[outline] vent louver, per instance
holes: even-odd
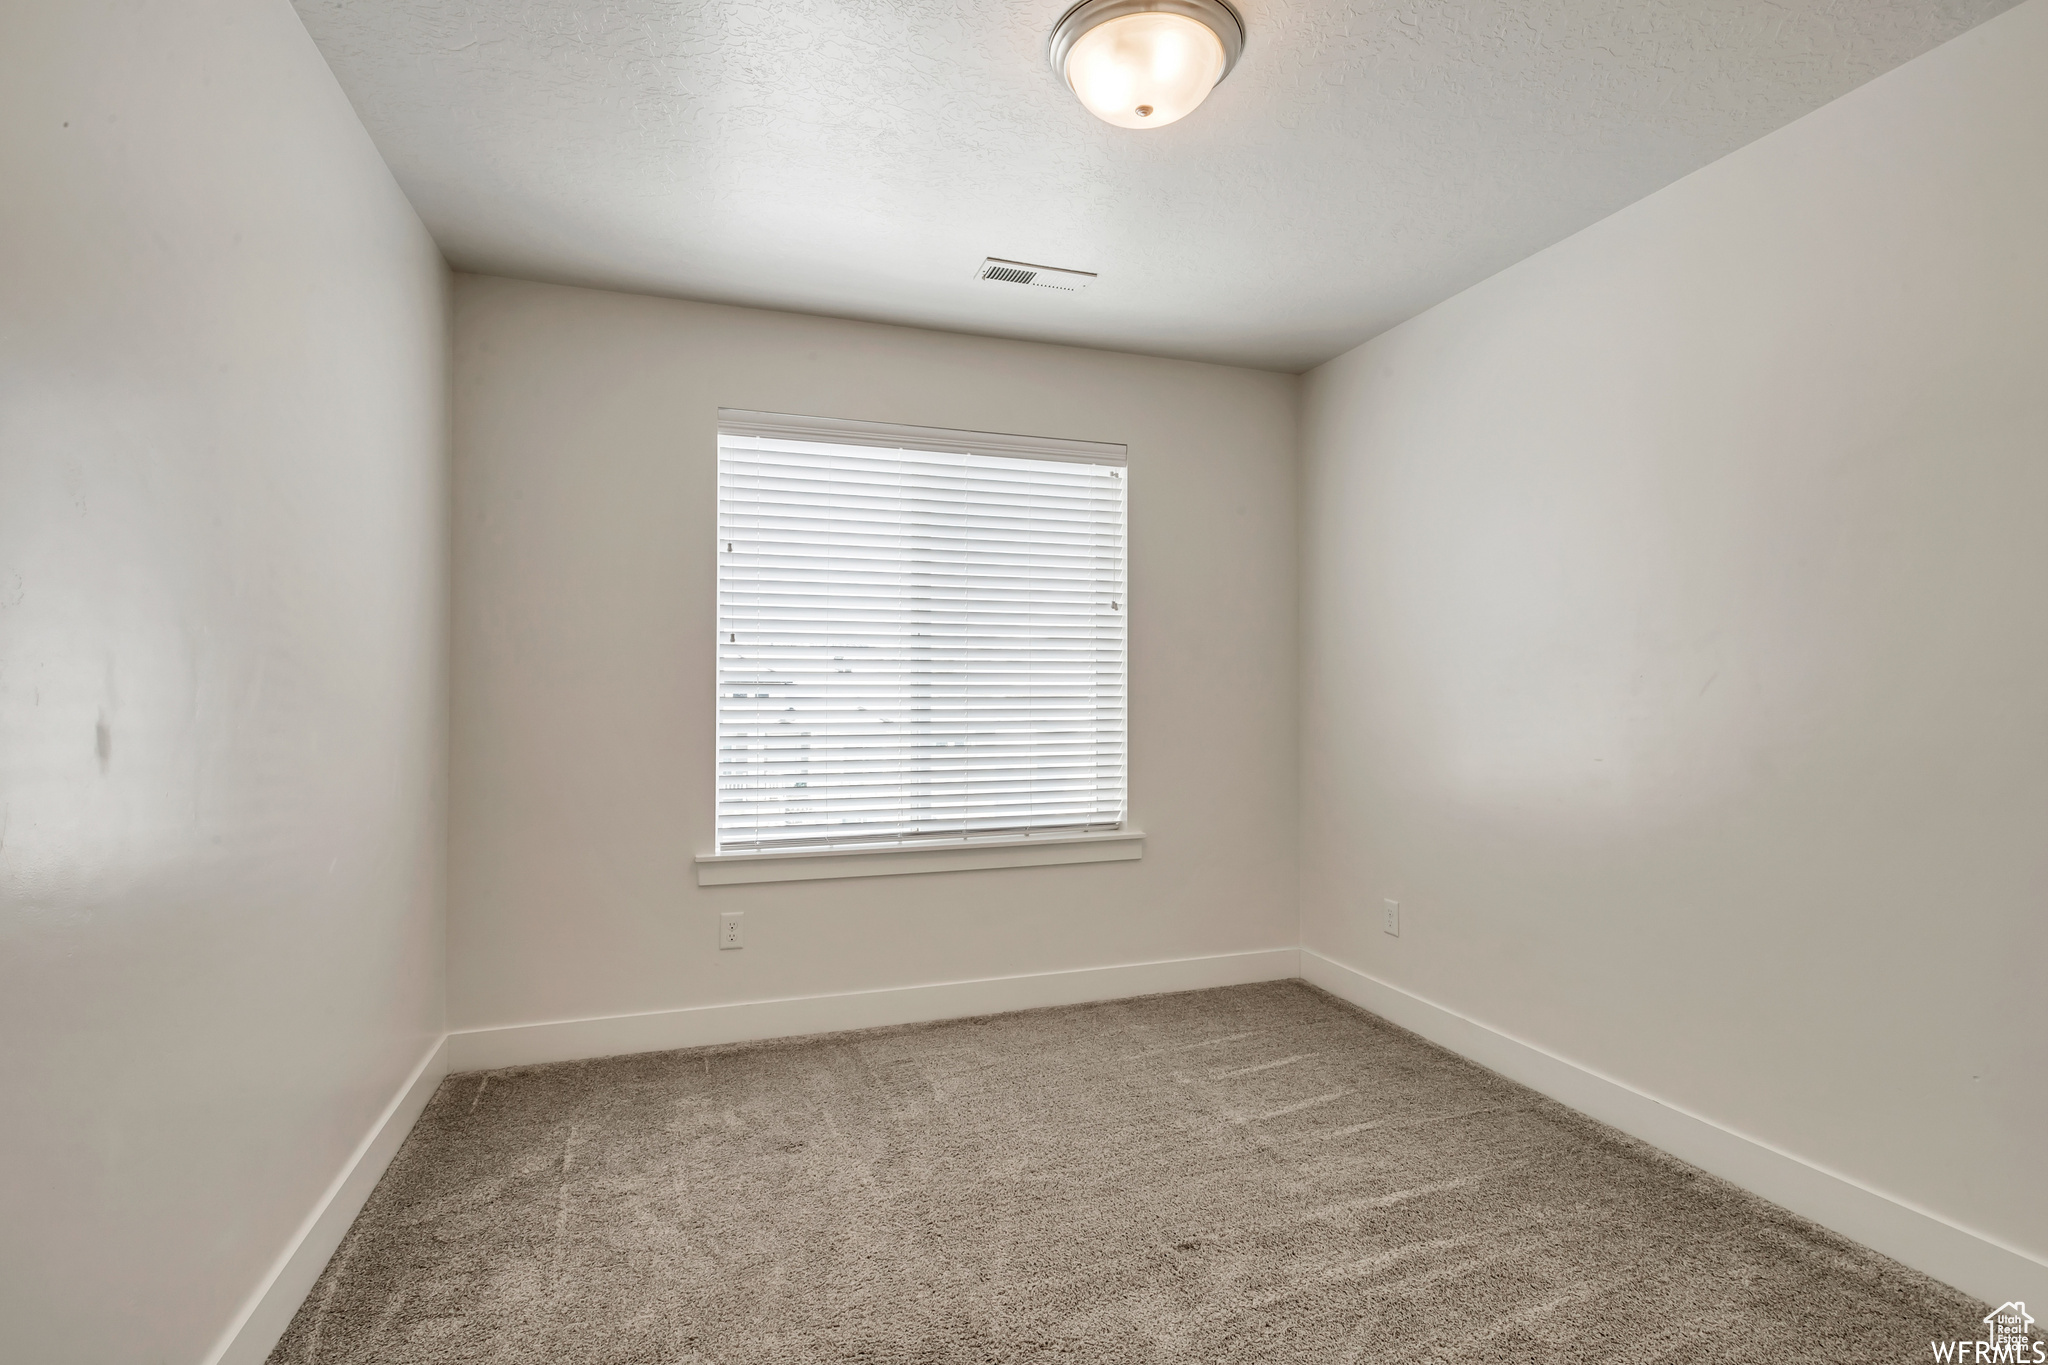
[[[977,279],[1071,292],[1086,288],[1098,277],[1093,273],[986,257],[977,271]]]

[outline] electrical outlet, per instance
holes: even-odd
[[[1385,899],[1384,904],[1384,932],[1391,936],[1400,936],[1400,902],[1393,899]]]
[[[743,949],[743,912],[724,912],[720,914],[719,946],[721,950]]]

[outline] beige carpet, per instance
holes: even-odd
[[[1986,1307],[1754,1199],[1299,983],[1275,983],[853,1034],[454,1076],[444,1083],[273,1356],[273,1363],[751,1365],[756,1362],[1686,1362],[1923,1362],[1931,1338],[1970,1335]]]

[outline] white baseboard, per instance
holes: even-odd
[[[1307,981],[1477,1063],[1926,1274],[1993,1304],[2014,1300],[2048,1304],[2048,1264],[1990,1236],[1960,1227],[1928,1211],[1636,1090],[1626,1084],[1475,1021],[1303,947],[1301,974]]]
[[[714,1005],[648,1013],[460,1031],[449,1036],[449,1070],[459,1072],[885,1026],[1298,977],[1299,953],[1290,948],[805,997]]]
[[[206,1365],[260,1365],[274,1348],[448,1070],[448,1045],[445,1036],[433,1046],[367,1133],[279,1257],[265,1281],[249,1296],[237,1317],[206,1358]]]

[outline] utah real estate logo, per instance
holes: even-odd
[[[1985,1317],[1983,1338],[1974,1340],[1960,1339],[1930,1342],[1934,1360],[1959,1365],[1997,1365],[2010,1362],[2014,1365],[2040,1365],[2048,1360],[2048,1342],[2033,1341],[2031,1329],[2034,1320],[2020,1301],[2012,1301],[2004,1304]]]

